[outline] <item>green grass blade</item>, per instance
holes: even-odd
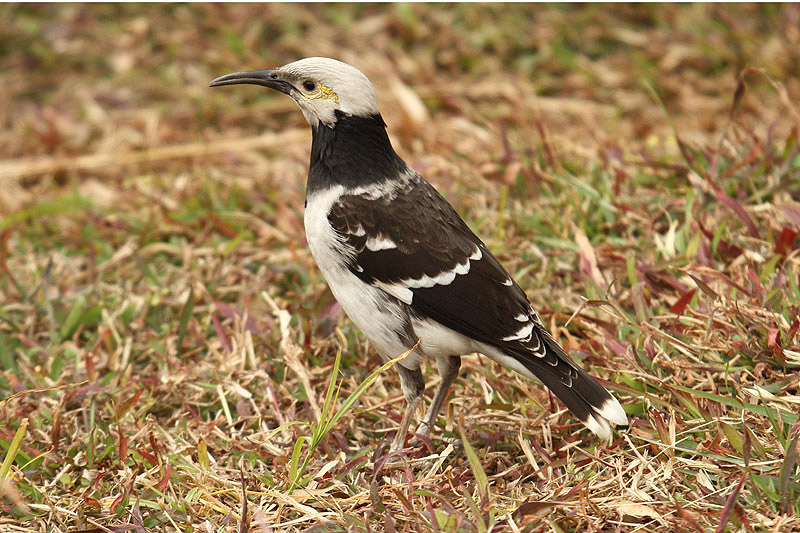
[[[489,496],[489,488],[488,479],[485,472],[482,467],[480,459],[464,434],[463,428],[459,427],[459,431],[469,463],[479,489],[481,498],[484,502],[488,502]]]
[[[406,352],[382,365],[368,376],[345,400],[342,405],[331,418],[326,425],[324,434],[327,434],[336,425],[339,420],[352,406],[358,399],[376,380],[381,374],[408,356],[415,351],[419,343]]]
[[[181,314],[177,342],[177,347],[178,353],[182,352],[183,341],[187,330],[189,319],[191,318],[193,309],[195,304],[194,294],[191,290],[188,295],[186,303],[183,308]]]
[[[337,351],[331,372],[331,376],[323,405],[319,424],[315,428],[313,440],[316,446],[321,441],[328,426],[327,422],[330,416],[334,413],[335,405],[335,400],[338,396],[338,393],[340,381],[338,379],[343,347],[344,343],[342,343]]]
[[[785,457],[781,467],[780,478],[780,493],[784,512],[788,514],[792,501],[790,494],[789,486],[794,470],[800,459],[800,450],[798,450],[798,439],[800,439],[800,432],[799,430],[791,440],[789,445],[786,450]]]
[[[736,398],[723,396],[699,390],[684,387],[677,385],[669,385],[669,387],[688,393],[692,395],[716,401],[725,405],[739,409],[744,409],[753,413],[768,417],[777,417],[779,412],[784,422],[788,424],[795,424],[800,416],[783,410],[779,411],[773,408],[744,402]]]
[[[299,468],[300,464],[299,459],[304,445],[309,439],[304,436],[299,438],[295,443],[291,457],[290,462],[289,479],[291,483],[288,491],[289,493],[298,485],[299,477],[303,475],[306,466],[308,461],[307,460],[303,462],[303,469]],[[313,450],[309,449],[309,455]]]
[[[198,461],[202,469],[207,471],[210,467],[210,461],[208,453],[207,445],[205,441],[201,439],[198,443],[197,448],[197,453]]]
[[[21,442],[26,432],[28,424],[28,418],[24,418],[20,423],[20,425],[16,432],[14,437],[11,442],[5,457],[0,468],[0,487],[7,477],[11,467],[19,451]]]
[[[78,297],[69,312],[59,331],[59,338],[62,340],[69,338],[77,329],[80,323],[80,320],[86,310],[87,303],[84,297]]]

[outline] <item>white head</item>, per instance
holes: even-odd
[[[265,86],[287,94],[298,104],[310,124],[315,127],[321,123],[332,128],[336,121],[336,111],[353,116],[368,116],[378,114],[375,90],[368,78],[361,72],[350,65],[334,59],[321,57],[312,57],[299,60],[275,69],[238,72],[216,78],[209,85],[213,87],[236,84],[255,84]]]

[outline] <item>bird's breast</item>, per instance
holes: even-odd
[[[328,282],[334,284],[348,271],[347,267],[348,247],[329,222],[328,215],[333,205],[342,195],[344,187],[338,185],[326,189],[314,191],[308,195],[305,210],[304,223],[308,245],[317,264]]]
[[[329,222],[328,216],[331,209],[344,192],[344,186],[335,186],[328,189],[315,191],[307,197],[304,221],[307,240],[312,254],[319,268],[326,280],[334,296],[351,319],[373,344],[379,353],[385,358],[396,357],[413,346],[414,342],[406,338],[408,314],[404,306],[399,302],[378,288],[366,283],[353,274],[348,267],[348,261],[352,258],[353,250],[334,229]],[[418,355],[409,358],[404,364],[415,367]]]

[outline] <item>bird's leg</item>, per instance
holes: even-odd
[[[436,358],[438,370],[441,376],[441,380],[437,388],[433,399],[424,419],[418,428],[416,432],[429,437],[436,420],[444,402],[448,392],[459,371],[461,363],[461,356],[441,356]]]
[[[423,375],[419,368],[412,370],[406,368],[401,365],[396,366],[398,371],[403,392],[407,402],[406,410],[401,420],[400,426],[392,442],[390,451],[396,451],[403,448],[411,421],[422,398],[425,386]]]

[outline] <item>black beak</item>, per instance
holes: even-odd
[[[265,70],[260,70],[237,72],[224,75],[214,79],[209,83],[209,87],[215,87],[238,84],[253,84],[262,86],[277,90],[289,95],[293,88],[291,84],[281,79],[277,69],[267,69]]]

